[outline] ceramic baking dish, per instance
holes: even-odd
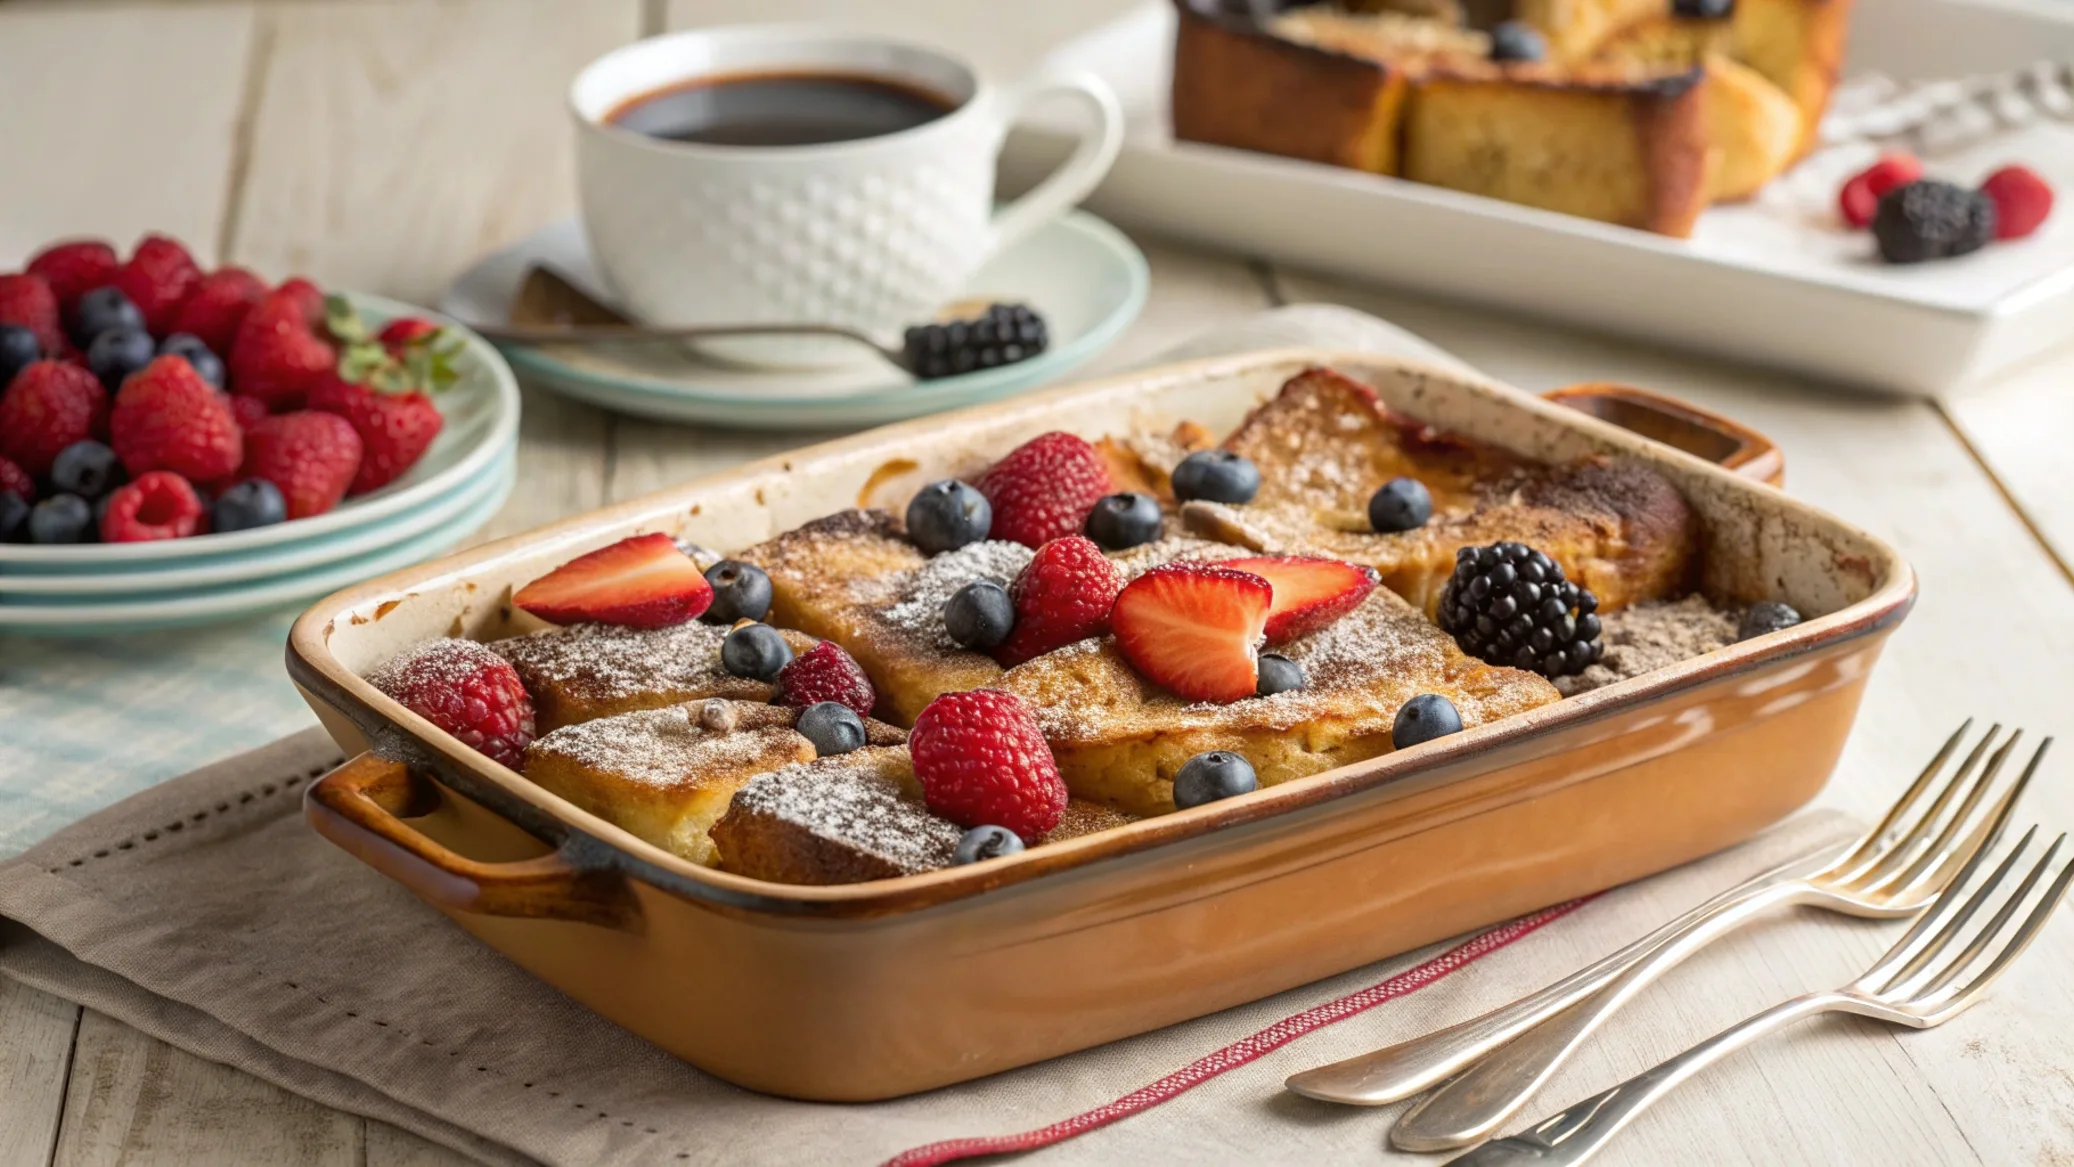
[[[1890,546],[1764,485],[1591,416],[1492,382],[1372,355],[1299,350],[1209,359],[1080,385],[815,446],[504,540],[332,595],[296,622],[286,654],[292,679],[354,761],[311,787],[305,805],[316,829],[568,995],[710,1072],[753,1089],[824,1101],[881,1099],[981,1076],[1219,1010],[1713,852],[1784,816],[1818,792],[1841,750],[1880,645],[1912,604],[1914,576]],[[694,866],[581,811],[473,752],[367,685],[359,676],[410,642],[439,635],[496,636],[511,628],[510,590],[577,554],[637,532],[661,531],[731,550],[857,502],[900,501],[922,481],[975,466],[1047,428],[1098,434],[1193,419],[1224,431],[1298,370],[1325,363],[1374,386],[1393,408],[1542,460],[1606,452],[1650,462],[1677,483],[1706,521],[1706,590],[1720,598],[1785,600],[1813,617],[1789,631],[1356,766],[977,866],[838,888],[776,885]],[[1715,452],[1762,476],[1777,470],[1739,439]]]

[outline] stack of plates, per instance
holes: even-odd
[[[96,634],[206,623],[300,605],[355,582],[420,562],[449,550],[486,523],[500,509],[513,484],[519,413],[518,385],[504,360],[483,339],[456,327],[465,340],[460,380],[436,398],[446,422],[432,449],[405,476],[381,490],[354,498],[325,515],[252,530],[149,543],[65,546],[0,545],[0,630]],[[428,315],[411,306],[370,296],[353,295],[354,304],[376,325],[397,315]]]

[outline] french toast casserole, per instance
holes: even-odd
[[[416,642],[367,675],[373,685],[551,793],[686,861],[778,884],[838,884],[899,877],[1029,849],[1322,773],[1522,713],[1791,625],[1798,614],[1755,595],[1702,595],[1705,526],[1676,485],[1647,464],[1603,453],[1549,464],[1435,428],[1382,404],[1370,386],[1324,367],[1298,373],[1221,439],[1197,424],[1118,432],[1094,442],[1056,431],[880,507],[847,508],[726,552],[641,534],[571,560],[515,591],[516,633],[484,643],[452,638]]]
[[[1178,0],[1171,103],[1175,138],[1344,166],[1678,237],[1688,236],[1707,204],[1749,198],[1810,149],[1840,68],[1852,0],[1336,0],[1291,6],[1223,0]]]

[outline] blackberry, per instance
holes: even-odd
[[[1567,580],[1560,566],[1545,554],[1516,542],[1502,542],[1483,547],[1466,547],[1457,552],[1457,567],[1441,595],[1439,625],[1453,636],[1463,650],[1492,664],[1532,670],[1550,678],[1576,673],[1598,660],[1603,650],[1595,594]]]
[[[908,327],[904,336],[905,362],[912,375],[924,381],[1017,363],[1043,353],[1050,343],[1044,318],[1024,304],[992,304],[980,316],[970,319]]]
[[[1880,199],[1871,227],[1882,258],[1892,264],[1916,263],[1968,254],[1984,247],[1995,238],[1997,215],[1995,203],[1981,193],[1938,180],[1919,180],[1891,190]]]

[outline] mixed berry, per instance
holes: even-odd
[[[242,530],[326,513],[347,497],[379,489],[408,471],[429,448],[444,424],[431,395],[455,382],[459,343],[425,320],[399,320],[373,333],[346,301],[297,278],[271,289],[253,273],[232,266],[205,273],[179,242],[148,234],[124,260],[104,241],[67,241],[40,251],[21,273],[0,274],[0,497],[0,520],[29,507],[26,519],[0,525],[0,540],[60,543],[145,541]]]
[[[1838,192],[1840,218],[1853,230],[1870,228],[1882,260],[1895,264],[1911,264],[1960,256],[1981,250],[1994,241],[2015,241],[2034,234],[2050,215],[2055,193],[2043,177],[2028,167],[2013,165],[1994,171],[1975,189],[1928,177],[1923,162],[1912,154],[1890,153],[1849,179]]]

